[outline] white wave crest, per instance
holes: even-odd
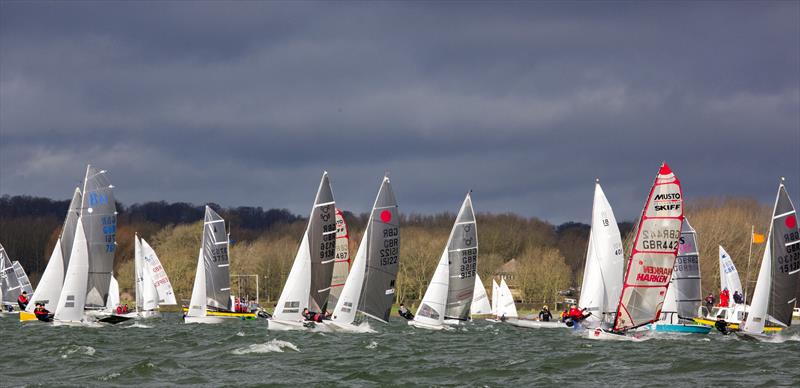
[[[71,355],[77,353],[90,356],[95,355],[96,349],[90,346],[73,346],[68,348],[67,348],[65,352],[61,355],[61,358],[66,359]]]
[[[366,349],[376,349],[378,347],[378,343],[375,341],[371,341],[366,347]]]
[[[252,344],[244,348],[238,348],[232,351],[233,354],[240,355],[255,353],[261,353],[284,352],[284,348],[298,352],[300,352],[296,345],[292,344],[291,342],[274,339],[264,344]]]
[[[127,328],[141,328],[148,329],[152,328],[152,326],[136,322],[136,323],[133,324],[128,326],[124,326]]]

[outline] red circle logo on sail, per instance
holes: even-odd
[[[795,215],[790,215],[786,218],[785,223],[788,228],[795,228],[797,224]]]
[[[386,210],[385,210],[381,212],[380,217],[383,222],[386,223],[390,222],[392,218],[392,215],[390,211]]]

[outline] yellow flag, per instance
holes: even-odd
[[[764,243],[765,241],[765,235],[763,234],[753,233],[752,239],[753,243],[758,244]]]

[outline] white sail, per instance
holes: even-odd
[[[592,315],[585,319],[587,323],[601,321],[615,311],[619,300],[623,282],[624,264],[623,249],[619,229],[612,209],[599,183],[596,183],[593,204],[591,228],[579,304],[579,308],[585,308]]]
[[[36,303],[43,303],[47,307],[55,309],[53,306],[57,303],[63,286],[64,274],[63,262],[61,246],[61,241],[60,237],[57,241],[48,263],[36,289],[32,296],[31,301],[26,308],[27,312],[33,313]]]
[[[358,305],[359,305],[361,293],[363,286],[366,271],[367,251],[367,233],[364,233],[362,240],[359,246],[346,281],[333,312],[332,319],[335,322],[345,324],[352,324],[355,320]]]
[[[196,273],[190,303],[189,309],[186,315],[188,317],[205,317],[207,309],[206,296],[205,266],[202,249],[199,252]]]
[[[82,320],[84,316],[84,310],[88,285],[89,255],[87,240],[84,232],[83,223],[79,220],[76,230],[64,283],[55,312],[54,319],[58,321],[67,321],[78,322]]]
[[[481,279],[476,272],[475,286],[473,294],[473,299],[471,307],[471,314],[475,315],[492,314],[492,309],[489,299]]]
[[[767,312],[771,286],[771,267],[770,236],[768,236],[764,253],[762,260],[756,285],[747,318],[744,325],[743,331],[750,333],[761,333],[767,320]]]
[[[158,305],[173,305],[177,304],[174,292],[167,274],[153,248],[144,239],[140,239],[142,246],[142,251],[144,263],[144,271],[150,278],[151,282],[157,291]]]
[[[305,232],[293,264],[273,314],[274,319],[289,321],[298,321],[303,319],[302,314],[303,309],[308,307],[308,301],[311,284],[311,264],[308,238],[308,234]]]
[[[728,289],[731,296],[732,297],[736,291],[743,295],[743,291],[739,275],[730,255],[726,251],[720,244],[719,249],[720,282],[720,290]]]
[[[422,324],[432,326],[442,326],[444,318],[447,299],[448,295],[449,277],[449,254],[446,246],[435,271],[413,320]]]
[[[498,317],[513,318],[517,318],[518,315],[513,296],[507,284],[504,279],[502,279],[499,287],[499,291],[497,314]]]
[[[143,294],[143,285],[144,281],[143,276],[143,251],[141,241],[137,234],[134,235],[134,271],[136,307],[136,311],[144,311]]]
[[[500,289],[499,286],[493,276],[492,281],[492,301],[491,305],[492,310],[491,310],[493,315],[498,316],[497,312],[498,310],[498,305]]]
[[[119,286],[118,282],[114,276],[112,275],[110,280],[108,298],[107,297],[106,309],[109,310],[114,311],[115,308],[120,305],[120,297]]]

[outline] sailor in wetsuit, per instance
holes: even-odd
[[[36,308],[34,309],[34,313],[37,319],[44,322],[48,322],[52,321],[53,317],[52,316],[48,310],[44,308],[44,304],[40,303],[36,303]]]
[[[19,295],[18,299],[18,303],[20,310],[20,311],[24,311],[26,308],[29,302],[26,291],[24,291]]]
[[[308,308],[304,308],[302,315],[305,319],[305,320],[315,322],[322,322],[324,315],[316,312],[311,312]]]
[[[399,307],[399,308],[398,312],[400,316],[408,320],[410,320],[414,318],[414,316],[411,312],[411,311],[406,308],[402,302]]]
[[[718,331],[724,335],[727,335],[731,333],[731,331],[728,326],[728,323],[724,320],[722,315],[718,315],[717,317],[717,321],[715,323],[715,327]]]

